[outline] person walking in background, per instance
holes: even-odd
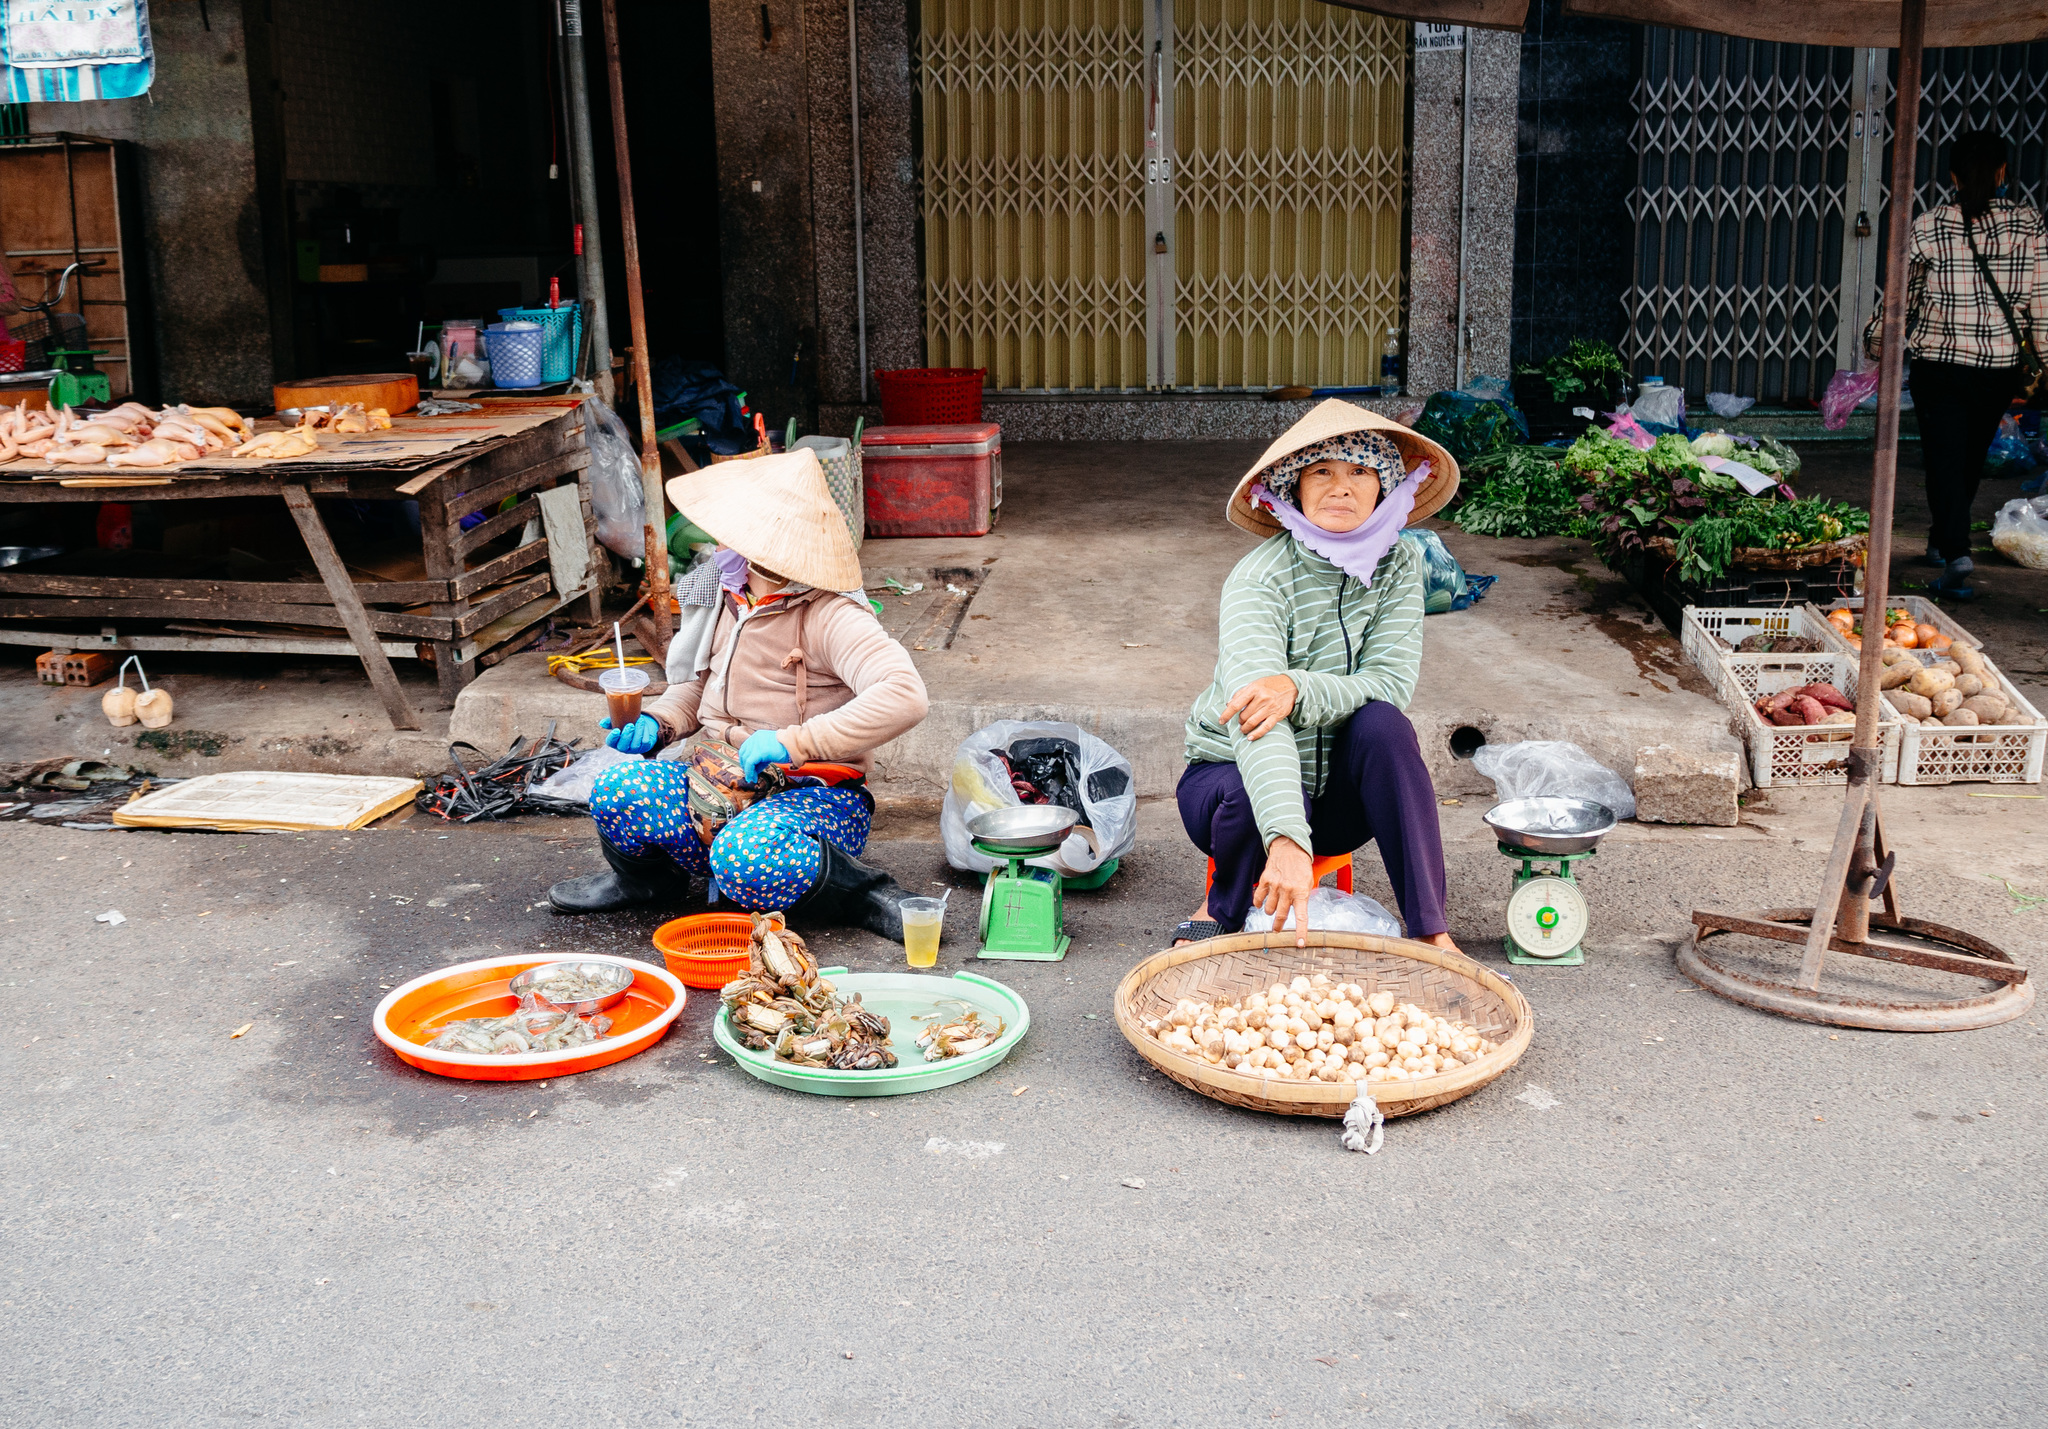
[[[1971,512],[1988,450],[2010,401],[2038,384],[2043,339],[2048,337],[2048,227],[2038,210],[2006,198],[2007,148],[2002,136],[1991,130],[1971,130],[1958,137],[1951,147],[1949,168],[1957,199],[1921,214],[1912,224],[1905,332],[1911,363],[1911,384],[1932,518],[1926,561],[1943,568],[1936,593],[1962,599],[1972,597]],[[1865,331],[1865,350],[1874,358],[1879,351],[1883,298]]]

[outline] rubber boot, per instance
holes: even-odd
[[[604,912],[661,902],[678,903],[689,898],[691,877],[662,849],[654,847],[639,855],[629,855],[614,847],[600,830],[599,845],[609,867],[608,871],[563,880],[550,887],[548,898],[553,911],[565,914]]]
[[[786,910],[790,922],[829,926],[860,927],[892,942],[902,942],[903,928],[900,903],[910,895],[886,872],[864,864],[830,839],[819,839],[824,863],[816,885]]]

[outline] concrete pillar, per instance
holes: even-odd
[[[156,312],[159,384],[165,400],[268,407],[274,374],[265,225],[258,194],[258,170],[241,10],[232,4],[215,4],[201,17],[201,6],[162,6],[150,13],[156,72],[152,94],[135,99],[30,105],[29,124],[35,132],[69,131],[135,143],[139,162],[145,230],[133,240],[135,260],[147,262]]]
[[[819,345],[810,93],[814,60],[808,55],[809,0],[711,0],[711,21],[725,333],[725,373],[778,428],[793,414],[805,429],[815,429]]]
[[[1418,399],[1456,384],[1458,342],[1460,202],[1463,175],[1466,53],[1462,50],[1433,50],[1416,53],[1413,93],[1408,389]],[[1467,375],[1508,376],[1513,287],[1517,104],[1522,41],[1515,33],[1467,29],[1471,61],[1469,202],[1466,209],[1464,279]]]
[[[860,73],[860,138],[868,369],[922,366],[924,309],[919,256],[920,222],[917,155],[914,147],[910,12],[905,0],[856,0]],[[858,405],[862,399],[853,220],[850,83],[846,0],[809,0],[811,155],[816,224],[819,402],[834,406]],[[877,399],[870,379],[867,400]]]

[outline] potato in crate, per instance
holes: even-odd
[[[1899,781],[1904,784],[1941,784],[1970,781],[2035,784],[2041,779],[2044,748],[2048,748],[2048,723],[1992,662],[1972,646],[1952,643],[1946,657],[1927,664],[1925,651],[1885,649],[1881,683],[1888,706],[1902,718]]]

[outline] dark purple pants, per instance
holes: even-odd
[[[1373,700],[1325,736],[1334,741],[1326,787],[1320,797],[1305,800],[1316,858],[1348,853],[1376,840],[1410,937],[1423,938],[1447,931],[1445,870],[1436,797],[1412,724],[1395,705]],[[1177,787],[1177,802],[1189,838],[1216,862],[1216,877],[1207,902],[1210,915],[1228,933],[1241,929],[1267,856],[1237,765],[1213,762],[1189,765]]]

